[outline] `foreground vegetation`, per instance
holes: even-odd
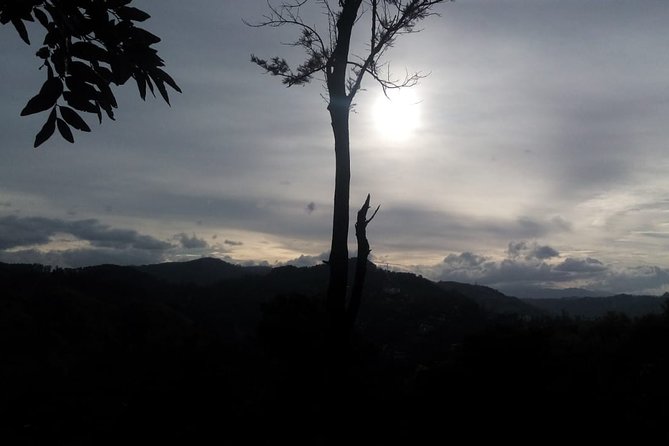
[[[420,277],[372,269],[357,331],[351,343],[350,356],[337,379],[339,396],[334,399],[324,386],[322,285],[327,277],[326,268],[282,268],[249,277],[240,272],[213,284],[169,283],[138,269],[107,266],[75,270],[50,270],[37,266],[0,265],[3,287],[0,308],[0,436],[13,444],[219,444],[234,438],[235,444],[342,444],[417,444],[421,441],[502,441],[541,444],[565,441],[630,441],[636,444],[655,444],[669,440],[669,311],[635,318],[613,313],[594,321],[546,316],[518,305],[517,314],[482,307],[451,286],[448,291]],[[323,426],[325,415],[335,411],[341,415],[341,431],[329,433]]]

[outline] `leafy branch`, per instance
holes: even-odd
[[[55,0],[0,0],[0,24],[12,23],[23,41],[30,45],[30,39],[24,22],[37,22],[46,30],[42,45],[35,54],[42,61],[40,69],[46,69],[46,79],[37,95],[30,99],[20,114],[25,116],[50,110],[47,120],[36,136],[34,146],[38,146],[51,137],[57,127],[62,137],[70,142],[74,141],[71,128],[89,133],[90,128],[80,116],[80,112],[95,114],[101,124],[104,112],[110,120],[114,120],[114,110],[119,106],[110,86],[123,86],[131,77],[135,80],[141,98],[145,101],[147,89],[155,96],[155,88],[169,105],[168,87],[181,93],[179,86],[162,68],[165,64],[152,46],[162,40],[143,28],[136,26],[136,22],[145,22],[151,16],[140,9],[130,6],[131,0],[71,0],[66,2]]]

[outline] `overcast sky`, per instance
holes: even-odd
[[[669,289],[669,3],[664,0],[460,0],[439,6],[440,17],[426,19],[421,33],[401,37],[387,56],[393,72],[419,71],[430,75],[390,106],[370,79],[365,80],[351,119],[352,181],[351,206],[357,209],[368,192],[381,209],[368,231],[377,264],[420,273],[430,278],[474,282],[505,288],[535,285],[557,288],[578,286],[612,292],[663,292]],[[291,40],[295,30],[258,29],[245,26],[241,20],[257,21],[267,9],[265,0],[134,1],[153,16],[144,26],[164,39],[157,48],[184,94],[172,94],[172,108],[159,100],[140,101],[133,81],[116,91],[119,104],[116,123],[108,120],[100,126],[91,118],[92,134],[76,133],[73,146],[56,136],[36,150],[31,146],[45,116],[20,117],[19,112],[45,79],[35,54],[42,30],[32,28],[33,47],[24,44],[11,26],[0,27],[0,136],[0,261],[49,263],[69,267],[101,263],[136,264],[214,256],[238,262],[305,265],[319,262],[329,247],[334,173],[333,141],[321,83],[288,89],[249,62],[251,52],[262,57],[281,55],[299,63],[300,52],[280,44]],[[323,30],[323,17],[315,10],[305,9],[311,23]]]

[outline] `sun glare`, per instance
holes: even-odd
[[[388,91],[388,98],[381,93],[375,103],[373,109],[373,118],[375,126],[379,134],[385,139],[392,141],[403,141],[413,136],[420,123],[420,101],[412,89],[408,88],[405,89]]]

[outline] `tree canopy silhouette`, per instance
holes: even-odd
[[[72,143],[74,139],[71,128],[89,133],[90,128],[78,112],[92,113],[102,124],[103,112],[113,121],[117,102],[111,89],[112,85],[121,86],[132,77],[136,82],[141,98],[145,100],[147,89],[155,96],[155,88],[169,105],[167,86],[181,93],[180,88],[168,73],[162,69],[164,62],[152,46],[162,39],[135,24],[150,19],[150,14],[130,5],[133,0],[69,0],[65,2],[56,0],[0,0],[0,24],[13,24],[23,42],[31,44],[26,22],[35,22],[46,30],[41,47],[37,50],[36,55],[41,61],[40,69],[46,69],[46,79],[39,91],[26,105],[21,112],[22,116],[49,111],[46,121],[35,137],[34,147],[38,146],[51,137],[57,128],[62,137]]]
[[[328,105],[335,143],[335,182],[333,228],[329,262],[330,274],[327,296],[327,306],[332,326],[344,329],[356,318],[359,299],[353,296],[347,307],[348,269],[348,249],[350,166],[349,117],[353,99],[360,90],[365,76],[373,78],[384,90],[413,86],[422,77],[420,73],[407,74],[402,80],[393,78],[384,59],[385,53],[400,35],[415,32],[417,23],[434,14],[433,7],[444,0],[349,0],[329,1],[292,0],[283,2],[278,6],[269,5],[269,12],[261,22],[250,26],[267,27],[293,26],[299,29],[300,35],[291,45],[302,49],[306,54],[306,60],[293,69],[283,57],[265,59],[252,55],[251,60],[272,75],[280,77],[286,86],[306,84],[316,78],[325,83],[328,96]],[[365,215],[359,216],[356,226],[359,243],[358,266],[364,267],[369,250],[365,235],[365,228],[370,219],[365,216],[369,205],[369,197],[363,208]],[[323,31],[305,21],[299,11],[309,3],[322,5],[327,24]],[[351,53],[354,27],[368,26],[368,40],[358,43],[357,47],[367,43],[363,56]],[[353,290],[361,291],[364,270],[357,273]]]

